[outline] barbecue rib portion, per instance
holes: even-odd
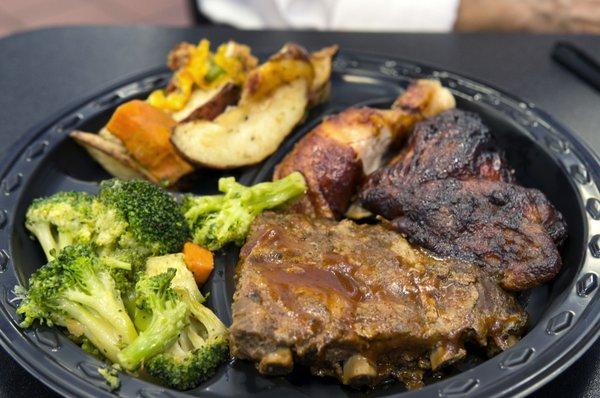
[[[490,133],[477,115],[452,109],[417,125],[406,146],[390,164],[371,175],[359,194],[362,205],[369,210],[389,220],[393,228],[404,234],[412,241],[442,256],[451,256],[474,262],[498,279],[503,287],[512,290],[524,290],[548,281],[556,275],[561,267],[561,259],[557,247],[566,237],[566,227],[561,215],[539,190],[525,188],[516,184],[503,156],[493,145]]]
[[[515,342],[522,332],[526,322],[526,314],[511,295],[502,290],[490,277],[477,266],[457,260],[439,260],[412,246],[400,235],[379,225],[359,225],[349,220],[338,222],[296,214],[265,213],[254,221],[246,244],[242,249],[236,275],[237,283],[233,306],[233,323],[230,329],[232,353],[235,357],[257,361],[260,373],[273,375],[290,373],[296,361],[310,367],[312,374],[335,377],[347,385],[374,385],[388,377],[398,378],[411,387],[419,386],[423,373],[463,358],[466,354],[464,341],[471,341],[484,347],[491,353],[505,349]]]
[[[294,205],[294,211],[329,218],[340,218],[348,208],[352,197],[365,177],[381,166],[382,158],[390,146],[403,140],[408,134],[416,122],[455,106],[455,102],[451,93],[434,80],[417,80],[396,100],[391,109],[384,110],[369,108],[350,108],[334,116],[328,118],[299,141],[294,148],[275,169],[274,179],[280,179],[295,171],[301,172],[307,181],[308,189],[307,196]]]

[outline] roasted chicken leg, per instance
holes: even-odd
[[[301,172],[305,177],[308,187],[307,197],[295,204],[294,210],[306,214],[329,218],[340,218],[346,211],[357,188],[365,177],[381,166],[383,156],[391,146],[400,142],[408,135],[415,123],[455,106],[455,100],[451,93],[434,80],[416,80],[394,103],[391,109],[351,108],[327,119],[299,141],[294,148],[275,169],[274,179],[279,179],[295,171]]]

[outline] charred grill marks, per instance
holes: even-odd
[[[407,236],[410,240],[431,250],[438,255],[455,257],[475,262],[497,278],[503,287],[512,290],[524,290],[548,281],[558,273],[562,264],[557,247],[566,237],[566,228],[561,215],[538,190],[525,188],[516,184],[502,153],[495,148],[487,128],[475,114],[453,109],[417,125],[406,147],[394,161],[371,175],[359,193],[362,205],[369,210],[389,220],[392,227]]]

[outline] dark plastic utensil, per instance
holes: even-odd
[[[578,47],[571,43],[565,42],[557,42],[552,49],[552,58],[580,78],[589,85],[600,91],[600,63],[593,57]]]

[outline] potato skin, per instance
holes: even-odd
[[[258,163],[276,151],[283,140],[303,118],[308,102],[308,85],[304,79],[299,79],[275,90],[271,95],[256,102],[252,101],[244,105],[230,108],[213,120],[200,120],[179,124],[174,128],[171,140],[176,149],[185,159],[194,164],[217,169],[229,169]]]
[[[228,106],[235,105],[239,99],[241,90],[239,86],[230,83],[223,86],[219,93],[217,94],[205,103],[193,111],[179,123],[185,123],[197,120],[207,120],[212,121],[222,113],[223,113]]]

